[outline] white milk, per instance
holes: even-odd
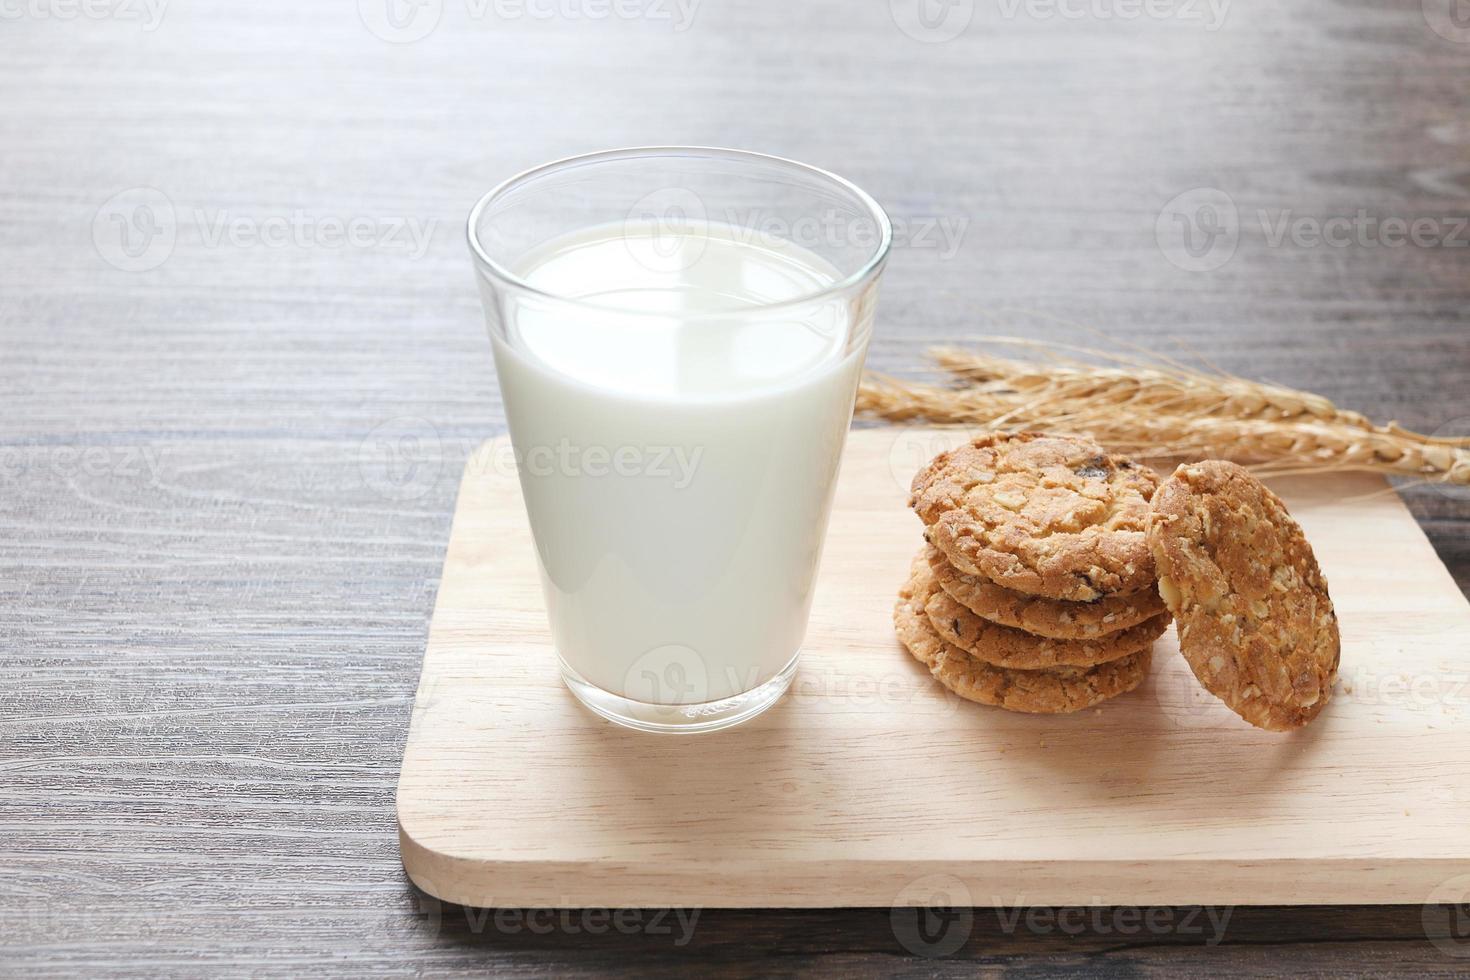
[[[833,299],[756,313],[753,308],[813,294],[839,278],[832,266],[801,247],[768,242],[718,224],[696,235],[617,224],[554,241],[530,254],[515,270],[529,285],[552,294],[576,297],[601,309],[519,299],[506,341],[495,336],[497,370],[541,566],[550,626],[559,653],[572,669],[599,688],[635,700],[667,704],[699,703],[737,695],[770,679],[791,661],[801,647],[836,474],[867,340],[849,341],[847,299]]]

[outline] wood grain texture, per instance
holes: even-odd
[[[910,477],[921,462],[966,440],[963,432],[903,428],[854,432],[848,440],[799,673],[783,701],[738,729],[705,737],[653,738],[615,728],[583,709],[561,683],[542,601],[530,531],[505,438],[487,443],[467,465],[424,659],[396,800],[404,864],[416,884],[440,898],[472,906],[630,907],[669,903],[698,908],[943,905],[981,906],[1424,902],[1448,879],[1470,883],[1470,844],[1462,833],[1470,792],[1470,674],[1459,661],[1470,626],[1470,607],[1401,503],[1377,476],[1355,475],[1272,481],[1309,537],[1331,587],[1343,634],[1341,680],[1332,704],[1316,724],[1288,736],[1253,729],[1200,687],[1181,656],[1172,630],[1156,643],[1153,671],[1137,692],[1071,716],[1032,716],[976,707],[949,694],[898,645],[891,608],[922,538],[906,502]],[[1364,553],[1363,538],[1379,541],[1381,552]]]
[[[870,364],[912,371],[922,345],[998,330],[1093,341],[1089,329],[1172,353],[1196,352],[1227,369],[1321,391],[1353,408],[1434,431],[1470,416],[1470,273],[1464,248],[1271,245],[1256,215],[1454,217],[1470,210],[1469,47],[1435,34],[1418,0],[1289,4],[1236,0],[1218,31],[1179,19],[1038,18],[977,4],[970,27],[944,44],[905,36],[883,3],[705,0],[684,32],[656,20],[495,19],[448,0],[436,30],[413,44],[389,44],[368,31],[353,4],[175,2],[153,30],[120,16],[64,18],[64,5],[8,6],[0,30],[0,558],[0,848],[0,964],[6,973],[594,973],[636,965],[672,975],[696,962],[717,972],[1099,970],[1122,974],[1364,971],[1450,974],[1458,962],[1425,938],[1419,908],[1240,913],[1220,946],[1196,948],[1198,937],[1002,933],[987,916],[952,960],[920,961],[898,943],[884,913],[706,913],[688,947],[658,935],[511,932],[447,909],[433,929],[398,865],[391,800],[461,466],[502,421],[460,226],[471,200],[509,172],[571,152],[638,143],[715,143],[769,150],[835,168],[877,195],[897,218],[968,221],[958,248],[902,246],[890,263]],[[1170,264],[1154,238],[1161,207],[1199,185],[1228,191],[1247,228],[1227,265],[1195,273]],[[92,235],[114,195],[145,184],[167,195],[179,228],[166,262],[140,273],[109,266]],[[433,223],[427,247],[279,245],[215,236],[221,216],[258,230],[298,209],[324,219]],[[1410,503],[1463,589],[1470,588],[1470,503],[1424,489]]]

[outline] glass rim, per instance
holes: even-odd
[[[782,165],[835,185],[853,196],[877,223],[879,234],[875,248],[860,268],[828,286],[791,298],[742,308],[740,314],[758,314],[822,300],[852,289],[879,272],[890,253],[892,242],[892,225],[886,211],[871,195],[846,178],[827,170],[784,157],[736,148],[687,145],[627,147],[582,153],[561,158],[526,169],[498,183],[478,199],[469,212],[466,228],[468,243],[477,266],[491,278],[532,296],[605,314],[669,317],[668,311],[629,309],[605,306],[533,286],[490,255],[478,238],[477,225],[485,210],[504,194],[532,179],[576,165],[642,157],[677,156],[701,156]],[[691,314],[679,318],[695,320],[716,314]]]

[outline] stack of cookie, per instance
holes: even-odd
[[[1152,644],[1167,628],[1171,618],[1156,588],[1155,564],[1145,534],[1158,477],[1148,468],[1081,438],[1022,433],[988,435],[933,459],[913,480],[910,504],[924,523],[926,544],[916,557],[893,614],[900,641],[946,688],[967,699],[1027,713],[1064,713],[1082,709],[1137,688],[1149,671]]]

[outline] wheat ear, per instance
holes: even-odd
[[[1045,350],[1046,361],[1023,361],[946,347],[930,352],[936,363],[956,381],[953,387],[905,381],[871,373],[865,377],[857,401],[858,414],[892,421],[974,425],[1006,429],[1030,428],[1087,435],[1118,451],[1151,456],[1176,455],[1233,459],[1270,472],[1369,471],[1470,486],[1470,439],[1437,437],[1409,431],[1392,422],[1378,426],[1359,413],[1341,409],[1320,395],[1219,373],[1208,373],[1161,359],[1142,359],[1012,338],[988,339]],[[1096,366],[1076,358],[1077,353],[1107,359],[1115,366]]]

